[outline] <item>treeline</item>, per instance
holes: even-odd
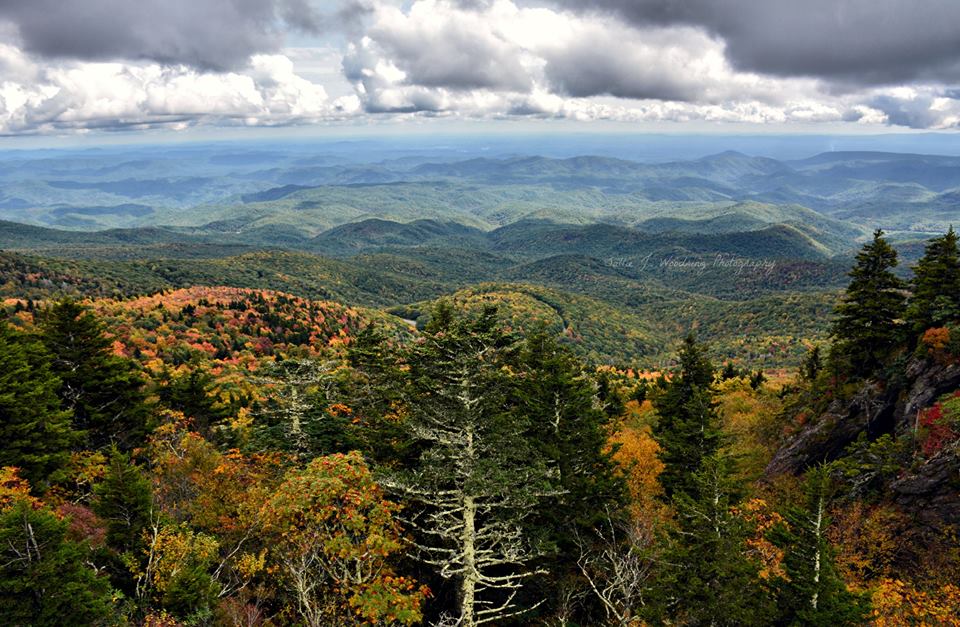
[[[525,624],[555,621],[582,624],[632,624],[640,620],[696,624],[720,615],[726,624],[763,622],[776,606],[798,612],[809,589],[786,585],[787,577],[765,580],[748,542],[763,535],[750,512],[738,510],[742,491],[725,448],[714,397],[714,370],[692,338],[680,353],[680,369],[647,388],[660,417],[653,432],[663,470],[645,495],[630,489],[631,468],[615,461],[622,449],[610,445],[633,390],[611,376],[589,372],[545,331],[517,338],[498,325],[494,308],[466,318],[442,303],[416,341],[399,342],[371,327],[355,337],[344,360],[284,359],[258,375],[271,393],[252,406],[245,423],[211,396],[200,378],[186,378],[175,387],[147,380],[129,359],[114,354],[101,322],[76,303],[64,302],[38,312],[33,333],[2,327],[2,485],[0,611],[6,624],[56,624],[69,615],[79,624],[310,624],[400,623]],[[830,618],[863,614],[863,603],[825,575],[816,589]],[[824,539],[781,529],[786,555]],[[658,506],[638,510],[638,497]]]
[[[254,295],[223,302],[180,303],[175,313],[145,304],[155,323],[188,334],[197,320],[212,331],[233,328],[246,348],[259,336],[312,342],[336,333],[336,349],[259,351],[246,369],[246,396],[223,396],[203,362],[157,353],[177,369],[145,367],[93,313],[74,301],[32,306],[15,317],[33,324],[0,324],[0,622],[15,625],[120,624],[142,625],[563,624],[783,625],[946,624],[960,607],[960,591],[930,574],[926,587],[892,576],[904,558],[889,556],[893,515],[851,488],[863,477],[893,471],[877,454],[892,441],[859,442],[866,454],[811,468],[804,477],[757,483],[757,472],[792,425],[768,408],[852,391],[863,378],[885,376],[908,351],[952,351],[960,294],[956,236],[951,232],[931,243],[909,291],[889,270],[897,262],[879,231],[858,257],[829,352],[812,351],[792,388],[730,365],[719,372],[692,335],[681,344],[675,369],[648,378],[610,368],[590,370],[548,329],[529,329],[522,337],[504,326],[493,306],[466,314],[441,301],[419,333],[407,337],[381,324],[346,329],[347,314],[328,325],[327,311],[281,299],[276,310]],[[955,441],[956,402],[946,399],[925,427],[932,455]],[[926,547],[943,577],[959,571],[960,560],[943,544]],[[734,424],[729,414],[762,413]],[[847,524],[875,542],[844,534]]]

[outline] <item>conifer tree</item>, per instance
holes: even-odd
[[[27,501],[20,501],[0,514],[0,624],[46,626],[104,624],[111,611],[111,595],[107,579],[97,575],[89,563],[89,551],[82,545],[67,538],[68,521],[60,519],[47,509],[36,509]]]
[[[93,510],[106,524],[106,549],[104,553],[104,569],[110,576],[112,585],[131,598],[136,596],[136,585],[130,565],[141,563],[145,554],[144,530],[149,529],[153,512],[153,497],[150,483],[139,467],[132,462],[129,456],[114,448],[110,453],[104,478],[94,488],[94,498],[91,504]]]
[[[103,479],[94,489],[93,511],[107,524],[106,543],[119,552],[136,551],[142,543],[142,531],[150,522],[152,506],[152,492],[150,483],[138,466],[132,463],[129,456],[115,448],[110,452],[106,473]]]
[[[0,466],[19,467],[21,476],[28,481],[35,491],[42,492],[51,484],[62,478],[62,471],[68,460],[70,448],[76,442],[76,435],[70,430],[70,412],[62,410],[56,393],[60,382],[50,371],[48,354],[38,342],[12,329],[0,320]]]
[[[789,625],[839,626],[863,624],[868,613],[868,604],[865,598],[848,590],[836,570],[832,549],[825,535],[830,522],[826,512],[832,492],[832,482],[827,465],[809,470],[806,478],[803,503],[787,508],[783,515],[785,521],[769,531],[770,540],[784,552],[783,565],[786,576],[777,581],[777,604],[780,614],[779,624]]]
[[[703,459],[700,469],[692,473],[691,480],[696,486],[696,490],[676,494],[673,503],[676,516],[675,525],[670,531],[665,554],[660,561],[663,566],[646,612],[651,620],[660,621],[669,616],[678,624],[701,625],[748,625],[763,624],[772,610],[771,599],[759,577],[759,566],[747,557],[746,543],[751,531],[745,520],[732,511],[740,492],[735,482],[733,459],[722,453],[715,453]]]
[[[406,521],[417,534],[416,544],[421,561],[434,567],[441,577],[455,581],[457,589],[457,624],[471,627],[526,613],[538,604],[520,604],[518,595],[528,579],[539,572],[535,564],[543,551],[528,537],[526,522],[540,503],[559,494],[556,469],[531,440],[529,418],[510,408],[509,352],[515,341],[497,328],[495,308],[487,308],[477,320],[452,318],[440,312],[420,342],[411,344],[403,359],[410,369],[402,393],[405,428],[421,453],[415,467],[386,476],[383,483],[407,500]]]
[[[911,283],[912,292],[907,311],[907,317],[913,333],[919,335],[928,328],[945,326],[960,321],[960,252],[958,252],[958,238],[951,225],[946,234],[929,241],[925,249],[925,254],[914,268],[914,277]]]
[[[516,411],[525,416],[530,425],[530,439],[541,457],[554,462],[559,475],[557,483],[562,492],[555,497],[544,499],[528,523],[531,535],[539,535],[549,548],[550,555],[542,562],[551,575],[537,578],[537,587],[544,597],[553,600],[559,596],[554,588],[567,584],[575,574],[579,579],[578,569],[568,556],[576,554],[580,540],[595,535],[592,530],[610,515],[618,516],[625,504],[625,489],[622,479],[614,474],[614,465],[607,444],[609,417],[600,406],[594,381],[566,348],[560,346],[553,335],[540,328],[531,333],[522,344],[515,367],[514,390]]]
[[[665,498],[669,500],[682,494],[695,498],[697,487],[693,477],[701,468],[703,460],[711,456],[718,450],[720,443],[719,419],[713,393],[714,368],[706,356],[704,347],[690,334],[685,339],[679,354],[679,368],[669,376],[660,379],[652,400],[659,417],[652,433],[661,447],[659,456],[664,465],[664,469],[660,476]]]
[[[104,326],[94,315],[75,301],[65,299],[40,314],[41,340],[53,357],[52,370],[60,379],[59,394],[63,408],[72,411],[75,429],[85,434],[88,448],[96,449],[103,448],[115,443],[122,448],[129,448],[142,441],[148,430],[148,412],[143,381],[132,363],[111,353],[109,341],[104,333]]]
[[[808,381],[815,381],[823,366],[819,345],[814,345],[809,351],[800,369],[800,374],[802,378]]]
[[[186,416],[192,419],[198,432],[206,437],[210,437],[211,429],[230,417],[230,409],[216,399],[213,395],[214,382],[213,375],[198,369],[185,374],[176,375],[169,378],[168,382],[158,390],[159,399],[167,407],[173,410],[182,412]]]
[[[883,238],[883,231],[878,229],[874,234],[873,239],[865,245],[856,257],[856,264],[849,274],[851,280],[843,300],[837,308],[832,334],[836,341],[833,358],[838,357],[848,361],[853,377],[868,377],[875,373],[885,362],[893,348],[900,342],[905,298],[903,292],[906,284],[891,271],[898,263],[896,250]]]

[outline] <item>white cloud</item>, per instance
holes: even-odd
[[[405,10],[392,4],[378,4],[365,34],[349,45],[343,63],[345,75],[353,84],[368,114],[457,115],[467,117],[533,116],[636,121],[703,121],[775,124],[857,121],[862,124],[891,124],[942,128],[956,125],[956,101],[940,86],[923,87],[940,95],[906,103],[902,96],[868,88],[835,91],[835,86],[814,78],[780,77],[738,70],[728,60],[726,42],[699,27],[672,25],[632,26],[614,16],[517,5],[514,0],[468,3],[445,0],[416,0]]]
[[[202,123],[260,125],[307,123],[353,115],[359,111],[359,100],[352,95],[330,100],[323,87],[296,75],[292,60],[283,55],[254,55],[245,70],[233,72],[203,72],[183,66],[170,67],[153,64],[71,62],[45,66],[35,63],[14,47],[0,44],[0,66],[3,70],[0,86],[0,133],[47,132],[66,129],[170,126],[176,128]]]
[[[614,13],[579,12],[534,6],[519,0],[411,0],[358,0],[344,40],[327,39],[269,53],[254,53],[230,71],[144,60],[87,61],[50,59],[24,51],[21,43],[0,22],[0,133],[11,134],[156,127],[183,128],[202,124],[263,126],[301,124],[353,118],[406,119],[412,116],[492,119],[529,118],[682,123],[692,121],[785,125],[837,122],[939,129],[960,127],[960,90],[933,83],[878,87],[744,71],[731,62],[728,41],[704,27],[676,21],[665,23],[630,22]],[[272,6],[301,6],[297,1],[274,0]]]

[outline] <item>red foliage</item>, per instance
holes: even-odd
[[[926,457],[930,457],[938,453],[948,444],[960,438],[960,434],[955,427],[944,413],[942,403],[937,403],[921,413],[919,420],[919,426],[922,430],[921,449]],[[955,393],[956,398],[959,393]]]

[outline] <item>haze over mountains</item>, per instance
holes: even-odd
[[[729,149],[693,159],[666,158],[683,151],[681,142],[659,160],[638,157],[640,149],[613,142],[594,144],[600,154],[569,156],[559,143],[526,146],[547,155],[518,154],[518,140],[479,144],[334,143],[152,146],[83,151],[8,152],[0,156],[0,243],[7,296],[31,286],[40,296],[52,289],[89,295],[128,295],[201,284],[276,289],[308,297],[389,308],[406,318],[417,318],[428,301],[450,295],[468,304],[493,299],[518,320],[546,306],[558,332],[580,337],[582,352],[597,361],[657,358],[684,325],[694,325],[726,355],[765,353],[776,363],[793,361],[803,353],[802,338],[820,337],[855,250],[874,228],[886,229],[907,261],[899,270],[906,276],[926,237],[960,221],[960,157],[869,151],[834,151],[800,159],[753,156]],[[620,319],[615,326],[596,324],[599,319]]]

